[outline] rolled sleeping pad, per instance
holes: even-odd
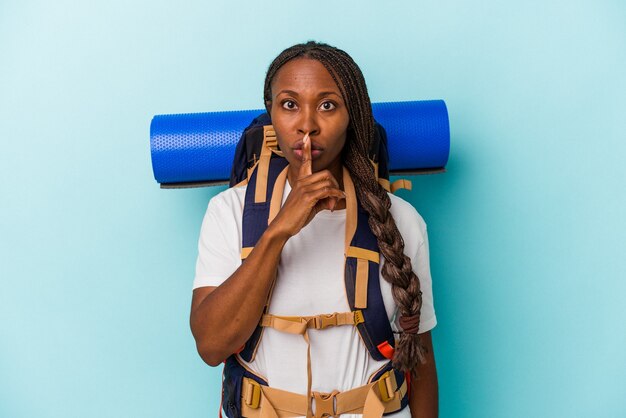
[[[245,110],[186,114],[157,115],[151,120],[150,133],[152,163],[155,179],[164,187],[195,187],[228,183],[236,146],[244,129],[265,110]],[[436,172],[443,171],[448,160],[450,143],[449,124],[447,109],[444,100],[389,102],[372,104],[374,119],[383,126],[387,134],[390,174]]]

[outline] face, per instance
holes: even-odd
[[[273,126],[276,132],[279,145],[291,167],[298,169],[301,163],[303,139],[306,133],[311,137],[313,172],[328,169],[337,174],[341,173],[341,152],[344,147],[349,120],[348,112],[340,91],[327,69],[318,61],[306,58],[298,58],[284,64],[276,74],[271,84],[272,96],[270,111]]]

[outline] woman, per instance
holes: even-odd
[[[368,155],[369,145],[375,133],[371,105],[361,70],[345,52],[324,44],[309,42],[291,47],[281,53],[269,67],[265,83],[264,96],[266,108],[271,117],[279,147],[288,163],[281,207],[243,263],[241,259],[242,216],[246,190],[245,186],[228,189],[211,199],[202,227],[191,313],[191,326],[201,357],[210,365],[215,366],[228,359],[248,375],[251,387],[234,390],[238,397],[249,397],[240,406],[223,405],[227,415],[257,416],[258,411],[244,406],[256,395],[255,408],[265,409],[264,416],[331,416],[342,413],[342,417],[361,416],[344,412],[362,413],[366,416],[380,416],[383,407],[393,417],[436,417],[438,400],[436,371],[430,331],[436,323],[432,300],[426,227],[422,219],[408,203],[386,192],[379,183]],[[394,350],[384,352],[396,369],[416,376],[410,385],[395,384],[387,395],[403,401],[392,408],[380,401],[385,389],[371,380],[376,372],[390,362],[386,358],[378,361],[356,326],[315,327],[311,318],[329,313],[350,311],[344,281],[346,212],[350,211],[355,201],[368,214],[368,224],[381,253],[380,288],[387,317],[397,336]],[[297,318],[306,327],[294,333],[265,324],[260,340],[248,362],[236,353],[246,344],[261,322],[273,315],[278,318]],[[345,407],[341,393],[355,393],[361,388],[360,407]],[[285,396],[288,400],[278,401],[274,389]],[[286,411],[304,398],[305,403]],[[400,386],[407,388],[409,394],[400,393]],[[253,381],[262,382],[260,392]]]

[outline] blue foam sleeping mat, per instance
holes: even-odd
[[[150,140],[153,172],[156,180],[164,188],[197,187],[228,183],[236,146],[243,131],[254,118],[265,112],[265,110],[251,110],[164,115],[155,115],[150,125]],[[388,138],[389,170],[391,175],[402,174],[443,172],[448,159],[450,146],[450,133],[447,109],[444,100],[373,103],[372,107],[375,120],[384,127]]]

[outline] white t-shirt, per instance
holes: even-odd
[[[299,233],[288,240],[282,251],[269,312],[276,315],[304,316],[350,311],[344,286],[344,247],[346,210],[320,211]],[[201,229],[194,287],[219,286],[241,265],[242,217],[246,186],[224,190],[210,201]],[[321,392],[344,391],[366,384],[370,376],[388,361],[375,361],[369,354],[354,326],[338,326],[319,330],[309,330],[311,348],[312,390]],[[256,356],[248,366],[266,380],[273,387],[302,394],[307,393],[307,344],[302,336],[280,332],[272,328],[265,328]],[[420,280],[423,301],[419,329],[420,334],[436,326],[433,302],[426,223],[411,205],[397,196],[390,194],[392,204],[390,210],[405,242],[405,254],[411,258],[413,268]],[[392,296],[391,285],[384,280],[381,272],[380,281],[384,304],[393,329],[398,331],[396,314],[397,308]],[[409,407],[388,417],[410,418]],[[288,181],[285,186],[283,203],[291,190]],[[354,414],[343,414],[342,418],[362,417]]]

